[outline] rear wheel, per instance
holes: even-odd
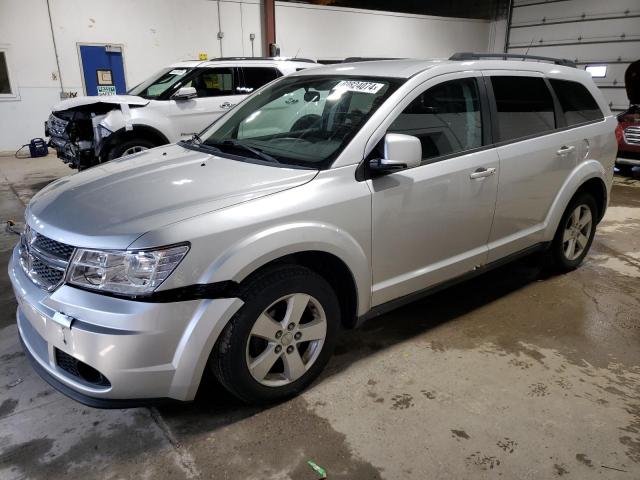
[[[554,266],[563,271],[571,271],[580,265],[590,249],[595,233],[597,213],[597,207],[594,199],[589,193],[580,193],[574,197],[565,211],[559,225],[551,247],[551,253]]]
[[[320,276],[304,267],[286,265],[267,270],[249,281],[243,288],[240,296],[246,302],[225,328],[212,353],[210,365],[218,380],[233,394],[247,403],[262,404],[283,400],[300,392],[318,376],[326,364],[332,353],[340,323],[340,312],[338,300],[331,286]]]
[[[154,142],[143,138],[135,138],[130,140],[127,140],[113,147],[109,153],[109,160],[113,159],[147,150],[153,148],[157,146]]]

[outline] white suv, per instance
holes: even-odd
[[[147,80],[130,90],[127,95],[99,96],[88,96],[69,99],[60,102],[53,107],[53,112],[45,123],[45,135],[50,137],[49,145],[56,149],[58,156],[71,167],[81,169],[115,158],[191,137],[199,132],[243,99],[248,94],[281,76],[318,65],[311,60],[304,59],[231,57],[205,61],[187,61],[174,64],[158,72]]]
[[[53,182],[34,196],[26,211],[27,226],[8,268],[19,305],[17,316],[20,335],[37,371],[57,388],[80,401],[97,406],[121,406],[162,396],[185,401],[194,397],[205,369],[210,369],[227,389],[247,402],[269,402],[292,396],[310,383],[323,369],[342,330],[391,308],[534,251],[545,251],[560,270],[574,269],[584,260],[608,204],[617,147],[614,132],[617,122],[588,73],[565,64],[477,59],[474,54],[450,61],[403,60],[354,63],[297,72],[263,87],[194,139],[131,155]]]

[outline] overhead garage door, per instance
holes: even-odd
[[[640,2],[636,0],[513,0],[509,24],[507,52],[512,53],[521,53],[564,58],[575,60],[580,69],[590,65],[606,65],[606,77],[594,79],[613,111],[622,111],[627,109],[629,104],[624,86],[624,73],[630,63],[640,58]]]

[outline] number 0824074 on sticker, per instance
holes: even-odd
[[[348,80],[344,80],[339,82],[334,88],[337,90],[344,90],[363,93],[375,94],[385,85],[382,83],[368,82],[362,81]]]

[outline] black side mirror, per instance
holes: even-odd
[[[310,90],[312,91],[306,91],[304,95],[304,98],[305,102],[316,102],[320,100],[320,93],[317,91]]]

